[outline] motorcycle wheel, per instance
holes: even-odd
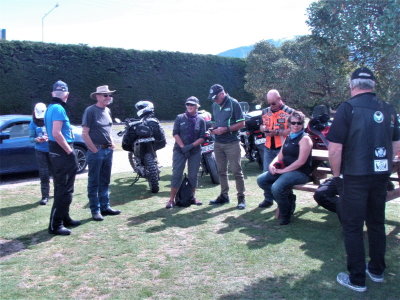
[[[131,166],[134,171],[134,165],[135,167],[134,161],[133,152],[128,152],[128,159]]]
[[[144,157],[144,162],[147,172],[147,180],[149,184],[150,189],[152,193],[158,193],[159,191],[159,172],[156,160],[154,158],[151,153],[146,153]]]
[[[211,178],[211,182],[214,184],[219,184],[220,182],[216,163],[214,153],[206,153],[204,157],[206,167]]]

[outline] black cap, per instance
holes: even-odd
[[[68,92],[68,87],[66,83],[60,80],[59,80],[53,84],[52,92],[57,91]]]
[[[185,104],[193,104],[198,106],[196,107],[200,107],[199,100],[197,97],[193,96],[192,96],[188,98],[187,98],[185,102]]]
[[[222,85],[218,84],[215,84],[211,86],[209,93],[208,99],[210,100],[214,100],[215,96],[219,94],[220,92],[224,91],[224,89]]]
[[[363,68],[359,68],[354,71],[351,76],[351,80],[356,79],[369,79],[375,81],[375,77],[371,70],[365,67],[361,67]]]

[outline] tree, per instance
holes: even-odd
[[[312,4],[308,9],[308,24],[311,28],[313,38],[318,44],[322,48],[327,50],[327,52],[334,53],[338,48],[347,50],[349,61],[358,65],[362,65],[367,66],[374,70],[378,79],[378,92],[389,100],[395,103],[395,98],[399,96],[399,89],[398,85],[400,64],[399,62],[400,26],[400,0],[321,0]]]

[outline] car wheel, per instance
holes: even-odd
[[[78,168],[77,173],[80,173],[84,171],[87,165],[86,149],[80,146],[74,146],[74,150],[77,157],[78,163]]]

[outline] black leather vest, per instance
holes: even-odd
[[[303,133],[293,139],[290,139],[290,136],[287,137],[283,146],[282,150],[283,158],[283,162],[285,166],[288,166],[298,159],[299,155],[299,149],[300,151],[299,143],[303,136],[308,135],[308,134],[303,132]],[[310,175],[312,170],[311,167],[311,151],[310,154],[305,164],[296,170],[302,172],[308,175]]]
[[[393,154],[392,143],[394,119],[396,117],[390,105],[385,102],[380,100],[373,93],[366,93],[355,96],[346,102],[352,106],[352,118],[349,132],[343,148],[342,170],[344,175],[352,175],[356,176],[365,175],[390,174],[392,171],[392,160]]]

